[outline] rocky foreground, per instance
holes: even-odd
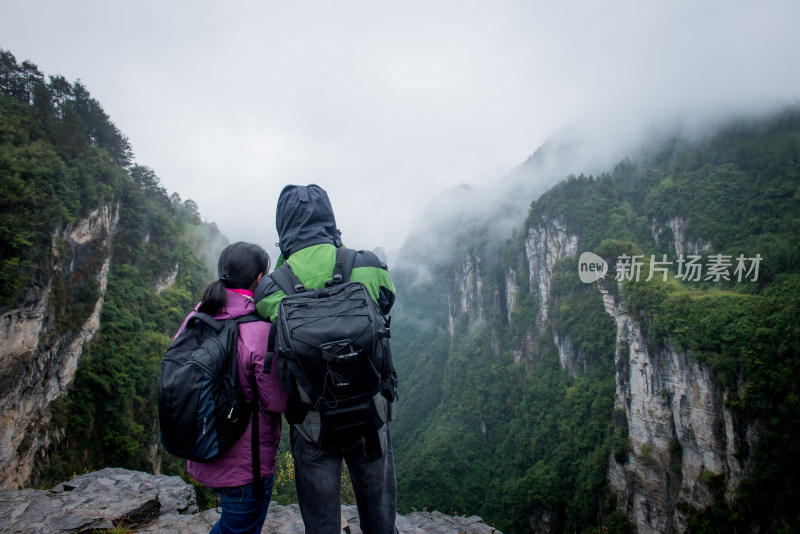
[[[51,490],[0,490],[0,533],[50,534],[67,533],[95,533],[124,526],[128,532],[170,534],[189,533],[207,533],[220,516],[216,509],[201,512],[197,509],[194,488],[178,477],[156,475],[116,468],[107,469],[79,476],[58,485]],[[439,534],[501,534],[497,530],[486,524],[477,515],[468,518],[447,516],[438,512],[414,512],[397,518],[397,528],[400,534],[434,533]],[[271,503],[264,529],[264,533],[301,534],[304,530],[297,505],[282,506]],[[351,534],[361,534],[357,512],[354,506],[342,506],[342,531]]]

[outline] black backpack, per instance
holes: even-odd
[[[271,274],[272,279],[287,295],[280,303],[277,318],[271,331],[275,332],[274,353],[277,358],[281,381],[288,396],[287,419],[307,440],[322,444],[345,443],[376,430],[393,418],[396,389],[396,376],[391,359],[389,320],[382,315],[363,283],[348,281],[355,259],[356,251],[339,247],[337,251],[337,258],[332,279],[320,290],[307,290],[286,263]]]
[[[240,323],[263,320],[254,313],[231,319],[217,320],[205,313],[197,313],[188,320],[184,329],[172,343],[162,360],[158,394],[158,405],[162,445],[170,454],[198,462],[210,462],[229,448],[244,433],[253,413],[253,468],[256,479],[260,478],[258,435],[258,401],[247,403],[241,389],[237,368],[237,348]]]

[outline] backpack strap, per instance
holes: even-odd
[[[275,283],[288,295],[299,293],[307,290],[300,280],[293,272],[290,265],[288,263],[284,263],[281,267],[273,271],[270,276]]]
[[[272,362],[275,355],[275,345],[277,329],[275,324],[272,324],[268,336],[268,342],[267,351],[265,357],[264,367],[263,372],[265,374],[271,374]]]
[[[339,247],[336,251],[336,262],[334,268],[332,277],[330,281],[326,282],[326,287],[330,287],[337,284],[348,282],[355,262],[357,251],[353,249],[349,249],[344,247]]]
[[[300,365],[296,357],[290,357],[292,356],[286,358],[284,364],[289,373],[297,384],[299,390],[303,392],[309,401],[304,403],[308,406],[312,399],[317,400],[317,399],[321,400],[321,396],[315,389],[300,366]],[[284,384],[284,388],[289,387],[288,391],[292,390],[291,382],[287,380],[287,384]],[[318,406],[314,406],[313,409],[317,410]],[[280,377],[284,380],[284,374]]]
[[[218,332],[223,328],[225,321],[233,321],[238,324],[262,320],[263,322],[263,319],[255,313],[251,313],[237,317],[226,319],[215,319],[209,314],[202,312],[197,312],[188,319],[187,326],[191,323],[199,321],[206,324]]]
[[[202,322],[213,328],[215,332],[219,333],[224,325],[224,321],[216,320],[210,315],[206,313],[201,312],[197,312],[188,319],[187,323],[187,327],[196,322]]]
[[[336,260],[331,280],[325,283],[327,288],[337,284],[348,282],[356,259],[357,251],[343,247],[336,248]],[[308,290],[296,276],[288,263],[284,263],[281,267],[272,272],[270,276],[275,283],[288,295],[299,293]]]
[[[245,315],[233,318],[232,320],[239,324],[258,321],[267,321],[255,313],[252,312]]]
[[[250,377],[249,382],[254,395],[254,399],[251,404],[252,408],[251,450],[252,454],[252,467],[254,480],[253,482],[255,497],[260,498],[263,494],[264,490],[261,481],[260,470],[261,472],[260,451],[259,420],[260,404],[259,397],[255,375]],[[264,320],[254,312],[231,319],[238,325],[245,323]]]
[[[260,499],[263,495],[264,489],[261,483],[260,466],[261,466],[260,457],[259,419],[260,406],[258,396],[258,392],[254,376],[250,386],[254,388],[255,399],[252,414],[251,448],[252,454],[252,464],[254,480],[253,481],[255,496]]]

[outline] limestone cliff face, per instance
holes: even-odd
[[[618,435],[624,436],[627,450],[610,458],[608,475],[611,490],[617,495],[620,508],[625,510],[641,533],[687,532],[686,515],[692,510],[702,510],[714,502],[716,492],[721,485],[727,498],[731,497],[746,474],[750,461],[748,455],[758,438],[758,428],[752,423],[741,422],[726,406],[726,392],[719,387],[709,366],[670,346],[655,352],[648,347],[644,330],[626,309],[615,283],[607,279],[597,284],[606,310],[616,325],[616,364],[615,423]],[[540,336],[548,326],[553,267],[560,259],[578,256],[579,236],[568,234],[564,218],[543,219],[537,225],[528,229],[525,245],[531,295],[539,304],[539,312],[531,336]],[[661,227],[654,225],[653,240],[667,239],[669,247],[679,254],[696,254],[710,247],[707,242],[687,240],[685,236],[687,221],[673,216]],[[565,332],[552,331],[553,341],[558,350],[561,365],[572,377],[584,373],[591,363]],[[504,275],[502,287],[509,321],[515,305],[515,295],[518,290],[517,273],[512,269]],[[518,347],[512,351],[516,362],[531,348]],[[465,314],[474,303],[462,297],[461,309]]]
[[[174,284],[177,278],[179,271],[179,264],[176,263],[172,269],[165,275],[155,281],[155,289],[157,295],[171,288]]]
[[[483,259],[477,254],[468,253],[455,271],[450,276],[448,299],[448,328],[451,338],[456,335],[456,325],[462,316],[466,316],[470,327],[485,326],[499,314],[505,316],[506,298],[504,290],[490,282],[486,283],[481,267]],[[496,332],[492,332],[490,340],[493,353],[499,355],[501,342]]]
[[[561,368],[567,371],[570,376],[575,377],[586,373],[591,360],[584,351],[574,348],[571,339],[568,335],[562,335],[554,332],[553,337],[553,341],[558,350]]]
[[[664,241],[667,245],[669,249],[674,250],[676,255],[696,255],[710,248],[710,243],[702,240],[688,240],[685,235],[688,223],[687,219],[676,216],[668,217],[663,227],[653,220],[652,234],[654,242],[658,245]]]
[[[537,226],[529,228],[525,244],[525,251],[528,263],[530,290],[532,296],[540,305],[536,324],[538,333],[543,333],[547,324],[551,300],[551,286],[554,265],[560,260],[577,255],[579,241],[577,235],[567,233],[564,216],[550,219],[543,218]],[[585,372],[588,361],[586,355],[573,347],[570,339],[565,333],[553,332],[553,341],[558,349],[561,366],[572,376],[576,376],[580,368]]]
[[[60,430],[49,428],[50,415],[47,408],[52,401],[64,394],[73,381],[84,347],[98,331],[111,258],[113,238],[119,219],[119,205],[106,204],[100,207],[78,222],[54,232],[45,275],[26,291],[21,305],[0,314],[0,328],[4,341],[0,349],[0,416],[0,488],[20,488],[31,478],[35,456],[59,437]],[[94,287],[95,303],[67,324],[58,319],[72,306],[70,296],[83,287]]]
[[[448,298],[449,319],[448,324],[451,335],[454,331],[454,326],[459,317],[465,314],[469,315],[470,324],[475,326],[484,325],[493,311],[503,311],[504,320],[511,322],[511,316],[517,305],[516,301],[519,289],[519,271],[511,268],[502,277],[501,287],[493,288],[489,296],[483,289],[487,285],[482,266],[483,259],[478,254],[466,253],[450,278],[450,292]],[[547,322],[550,300],[550,290],[554,264],[563,258],[576,256],[578,248],[578,236],[567,233],[565,218],[560,217],[551,219],[542,219],[539,225],[529,229],[524,243],[531,295],[540,304],[537,325],[541,331]]]
[[[484,312],[485,308],[482,296],[483,282],[479,256],[467,254],[460,266],[452,276],[451,284],[452,290],[448,296],[448,327],[451,337],[455,332],[455,322],[461,314],[469,314],[471,324],[484,324]]]
[[[524,338],[522,346],[511,348],[515,364],[521,364],[532,356],[535,338],[543,333],[547,324],[551,295],[550,291],[554,266],[559,260],[578,255],[578,236],[567,233],[564,216],[550,219],[543,218],[538,225],[529,229],[524,241],[524,254],[520,256],[520,263],[503,273],[497,283],[493,280],[487,281],[482,270],[483,259],[476,254],[467,253],[450,276],[448,300],[448,327],[450,334],[454,335],[456,322],[464,315],[468,316],[469,326],[485,326],[494,313],[500,314],[500,320],[510,323],[517,304],[520,288],[519,276],[525,276],[524,271],[528,271],[530,294],[539,305],[536,323]],[[585,370],[587,363],[586,356],[573,348],[568,337],[555,333],[554,340],[561,354],[562,366],[575,376],[579,369]],[[495,352],[499,350],[499,343],[494,338]],[[488,286],[492,291],[485,291]]]
[[[578,235],[568,234],[566,230],[566,222],[564,217],[548,219],[542,219],[538,225],[528,229],[528,233],[525,243],[525,249],[528,260],[531,293],[540,303],[539,314],[537,318],[537,326],[543,327],[548,318],[553,267],[557,261],[567,257],[575,257],[578,249]]]
[[[504,286],[505,293],[507,316],[507,321],[510,323],[512,319],[512,315],[517,305],[518,293],[520,289],[518,280],[517,278],[518,274],[513,268],[509,268],[504,277],[505,287]]]
[[[626,511],[641,533],[687,532],[685,513],[688,509],[703,510],[714,501],[714,485],[722,483],[729,499],[744,477],[749,463],[747,454],[757,439],[757,429],[751,425],[742,429],[726,405],[726,395],[718,385],[710,367],[669,346],[656,352],[649,348],[642,328],[625,308],[614,282],[602,281],[599,285],[606,310],[617,324],[616,363],[615,424],[618,436],[627,434],[627,453],[612,455],[608,472],[610,488],[617,496],[620,508]]]

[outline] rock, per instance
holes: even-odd
[[[133,527],[147,523],[163,513],[197,512],[194,489],[178,477],[155,475],[115,468],[108,468],[100,471],[79,476],[58,485],[51,490],[0,490],[0,533],[78,533],[124,525]]]
[[[435,512],[414,512],[405,516],[397,515],[396,526],[399,534],[502,534],[497,530],[486,524],[477,516],[465,517],[453,517]],[[219,517],[219,511],[210,510],[201,514],[181,515],[175,513],[161,516],[147,526],[135,531],[139,533],[166,534],[186,534],[207,533]],[[263,534],[304,534],[304,528],[298,504],[282,506],[272,502],[263,529]],[[356,506],[342,506],[341,522],[343,534],[362,534]]]
[[[439,534],[461,533],[470,534],[501,534],[500,531],[488,525],[478,516],[462,517],[447,516],[439,512],[414,512],[403,517],[398,516],[397,523],[398,531],[402,534],[432,533]]]
[[[219,510],[213,509],[200,513],[196,505],[194,488],[178,477],[156,475],[116,468],[109,468],[79,476],[59,484],[51,490],[0,490],[0,533],[52,534],[67,533],[86,533],[123,526],[132,532],[160,534],[206,534],[220,517]],[[439,534],[501,534],[477,517],[452,517],[436,512],[414,512],[405,516],[397,516],[397,529],[400,534],[434,533]],[[283,506],[271,502],[263,530],[264,534],[303,534],[304,529],[298,504]],[[341,518],[342,532],[349,534],[361,534],[356,506],[343,506]]]
[[[525,242],[525,248],[529,264],[529,281],[531,294],[539,299],[540,307],[539,314],[537,318],[537,324],[541,330],[547,321],[549,308],[550,294],[554,266],[556,262],[566,257],[576,257],[578,248],[578,235],[567,233],[567,226],[565,216],[549,219],[543,217],[539,225],[530,227]]]
[[[99,207],[83,219],[54,232],[49,256],[37,279],[27,287],[19,306],[0,312],[0,333],[4,342],[0,345],[0,473],[0,489],[16,489],[36,481],[35,459],[63,436],[63,430],[52,428],[49,404],[66,393],[73,382],[84,348],[98,333],[110,266],[113,238],[119,222],[120,205],[108,203]],[[56,327],[55,314],[61,313],[55,294],[77,295],[83,288],[95,285],[97,289],[97,298],[89,315],[80,318],[80,324],[63,332]],[[99,268],[92,266],[99,257],[99,263]],[[55,278],[61,279],[57,290]]]
[[[220,517],[219,512],[214,509],[203,512],[185,515],[174,512],[159,516],[155,520],[135,531],[140,533],[167,534],[207,534]]]
[[[709,476],[721,479],[728,500],[734,495],[752,459],[744,451],[753,451],[758,437],[754,423],[736,426],[734,415],[726,402],[726,393],[718,386],[712,366],[668,344],[656,351],[648,345],[646,332],[625,306],[616,282],[604,281],[598,284],[606,311],[616,323],[616,358],[615,426],[626,439],[627,451],[624,456],[611,455],[608,473],[609,489],[616,495],[619,508],[625,510],[640,534],[657,534],[663,532],[689,532],[685,510],[703,510],[715,503],[714,490],[706,480]]]

